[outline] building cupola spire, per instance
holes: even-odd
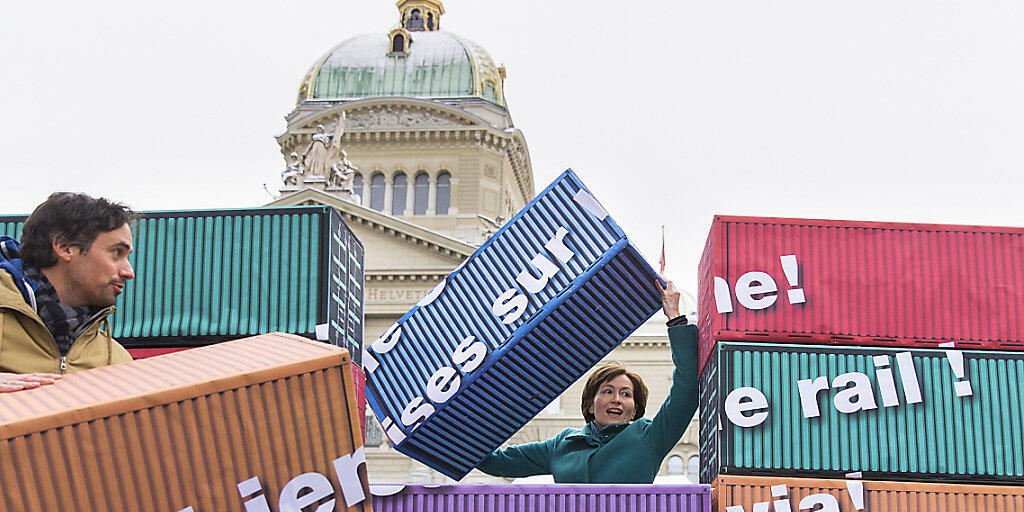
[[[401,15],[400,27],[411,32],[422,31],[434,31],[440,29],[440,19],[445,10],[440,0],[398,0],[397,5]]]

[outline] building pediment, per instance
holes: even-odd
[[[318,125],[335,126],[342,111],[346,113],[346,131],[438,130],[468,128],[493,128],[490,124],[482,118],[468,112],[439,103],[411,98],[376,98],[335,104],[289,119],[289,131],[277,137],[280,139],[288,135],[315,131]]]
[[[304,104],[303,110],[297,110],[288,116],[288,130],[276,137],[288,166],[291,152],[302,155],[323,127],[325,133],[334,133],[343,112],[346,118],[341,139],[342,146],[350,151],[370,147],[395,146],[424,148],[451,147],[484,147],[506,156],[509,161],[509,168],[519,193],[525,201],[534,195],[533,176],[528,147],[521,131],[513,127],[503,128],[486,119],[457,106],[414,98],[397,98],[391,97],[327,103],[315,107]]]
[[[476,250],[476,246],[427,229],[395,217],[353,203],[321,190],[306,188],[270,203],[266,206],[288,206],[318,204],[328,205],[338,209],[347,225],[363,243],[366,253],[366,272],[369,279],[398,279],[413,278],[422,274],[422,278],[437,278],[446,274]]]
[[[348,116],[347,128],[356,129],[370,129],[377,130],[401,128],[410,128],[414,129],[427,128],[452,128],[473,126],[473,124],[455,116],[439,112],[435,109],[428,109],[405,105],[387,105],[379,108],[355,109]]]

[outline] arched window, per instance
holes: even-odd
[[[423,20],[420,13],[419,9],[413,9],[410,14],[410,18],[407,20],[405,28],[411,30],[423,30]]]
[[[669,457],[667,464],[667,470],[668,474],[684,474],[684,466],[682,457],[678,455],[673,455]]]
[[[353,191],[354,195],[358,197],[362,197],[363,187],[363,178],[362,174],[357,172],[353,178]]]
[[[425,172],[420,172],[415,176],[414,183],[414,198],[413,213],[416,215],[422,215],[426,214],[428,205],[429,183],[429,175]]]
[[[695,455],[690,457],[688,461],[688,466],[687,470],[688,474],[693,475],[698,475],[700,471],[700,457]]]
[[[428,11],[427,17],[427,21],[426,25],[428,30],[434,30],[434,24],[433,13]]]
[[[392,188],[392,198],[391,213],[394,215],[404,215],[406,207],[407,181],[406,173],[399,172],[393,177]]]
[[[370,189],[370,208],[379,211],[383,211],[384,207],[385,185],[385,179],[383,173],[378,173],[371,176]]]
[[[392,53],[405,53],[405,37],[401,34],[397,34],[393,36],[392,45]]]
[[[450,206],[451,196],[451,178],[449,173],[445,171],[439,174],[437,178],[436,197],[435,206],[436,204],[436,215],[447,215]]]

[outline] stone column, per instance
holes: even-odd
[[[411,177],[407,176],[406,202],[404,215],[414,215],[414,196],[415,188],[414,181],[415,177],[414,175]]]
[[[461,198],[462,194],[457,194],[460,178],[457,178],[451,175],[449,199],[449,206],[448,215],[457,215],[459,212],[458,203],[459,205],[458,199]],[[479,182],[479,178],[475,181]]]
[[[391,213],[393,190],[391,178],[385,175],[385,188],[384,199],[383,212],[387,213]]]
[[[428,196],[427,215],[436,215],[436,197],[437,187],[436,176],[428,176]]]

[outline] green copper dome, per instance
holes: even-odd
[[[485,50],[477,44],[450,33],[441,31],[401,32],[401,37],[407,38],[404,52],[393,52],[396,30],[390,34],[369,34],[355,37],[342,42],[318,60],[308,72],[300,88],[298,103],[309,100],[346,100],[383,97],[408,97],[430,99],[478,97],[505,107],[502,83],[503,70],[499,70]]]

